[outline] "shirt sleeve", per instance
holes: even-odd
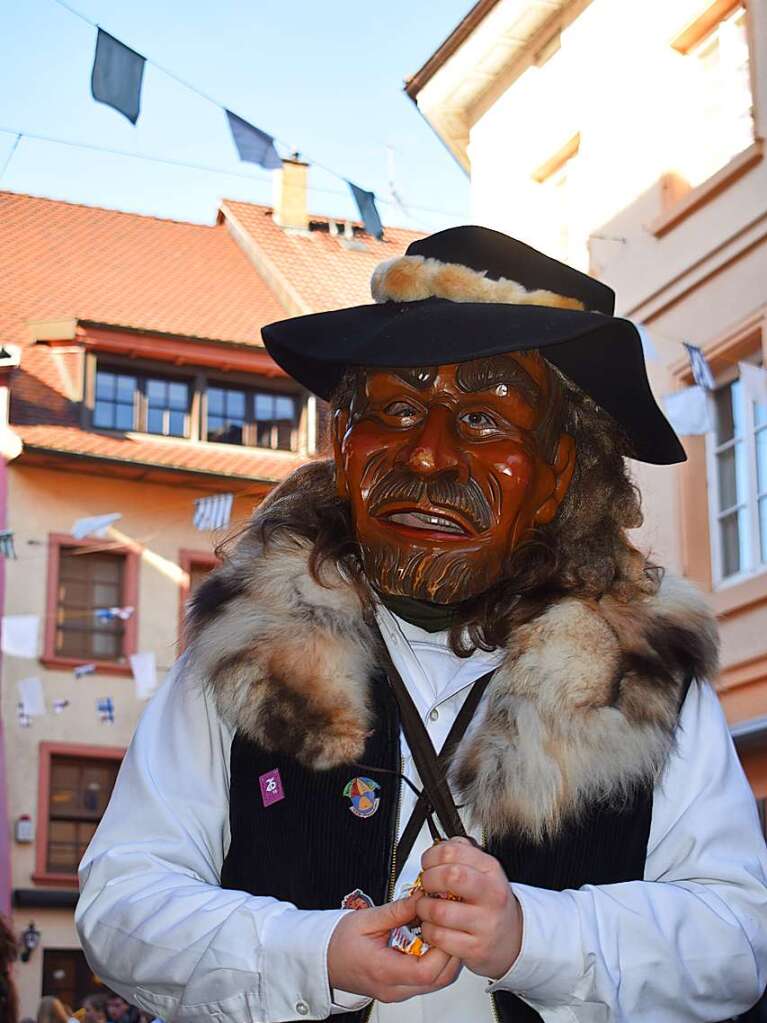
[[[644,880],[556,892],[511,883],[524,915],[522,951],[509,973],[488,990],[511,989],[540,1011],[567,1005],[576,1018],[655,1023],[688,1023],[727,1019],[746,1010],[759,998],[767,982],[767,856],[753,796],[741,768],[717,696],[708,684],[692,685],[680,716],[677,746],[656,789]]]
[[[229,758],[232,735],[201,687],[185,677],[183,657],[146,709],[122,765],[110,803],[80,866],[81,895],[76,912],[77,928],[90,965],[103,981],[138,1006],[164,1019],[242,1023],[326,1018],[332,1012],[326,962],[328,942],[343,911],[301,911],[291,904],[220,887],[220,871],[229,841]]]

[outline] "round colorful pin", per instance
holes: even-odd
[[[376,793],[380,786],[376,781],[366,777],[359,776],[350,780],[343,789],[343,795],[350,799],[351,804],[349,808],[352,813],[361,818],[367,818],[375,814],[380,804],[380,797]]]

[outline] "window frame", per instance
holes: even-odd
[[[238,381],[226,380],[206,375],[201,403],[200,424],[200,438],[203,443],[212,444],[220,444],[227,448],[254,449],[260,451],[281,452],[287,454],[296,454],[300,451],[299,433],[302,416],[302,395],[292,392],[268,389],[254,384],[243,384]],[[234,390],[243,392],[245,397],[245,415],[243,427],[243,436],[247,441],[239,445],[221,441],[208,440],[208,392],[211,387],[223,390]],[[258,421],[255,414],[257,396],[276,398],[283,397],[292,400],[294,407],[294,415],[291,427],[291,443],[289,448],[282,448],[257,444]]]
[[[179,552],[179,564],[182,573],[179,584],[179,606],[178,649],[180,654],[186,647],[185,631],[186,605],[190,595],[190,577],[193,566],[197,565],[206,567],[212,570],[221,563],[219,558],[211,551],[182,548]]]
[[[70,669],[83,664],[94,663],[99,673],[118,675],[131,675],[129,659],[130,655],[137,652],[138,612],[138,584],[140,552],[137,546],[123,543],[90,539],[78,540],[68,534],[50,533],[48,539],[47,591],[43,652],[39,660],[45,667]],[[62,548],[74,548],[120,554],[125,557],[121,606],[133,606],[134,612],[126,622],[123,635],[123,654],[121,659],[114,661],[72,657],[61,655],[55,651],[56,617],[60,571],[60,553]]]
[[[747,472],[745,504],[751,554],[751,562],[747,567],[729,575],[724,575],[723,570],[721,532],[721,522],[728,512],[722,513],[719,506],[720,491],[717,455],[728,447],[734,448],[737,442],[735,438],[720,444],[716,435],[716,417],[715,392],[724,387],[730,386],[739,378],[736,366],[720,376],[715,391],[708,395],[714,429],[707,434],[705,440],[710,542],[712,563],[711,570],[713,589],[721,591],[767,573],[767,559],[762,560],[759,513],[759,495],[757,477],[756,448],[756,433],[766,428],[755,424],[752,402],[744,401],[744,431],[740,441],[744,444]],[[732,507],[736,509],[741,506],[737,504]]]
[[[90,418],[92,429],[114,433],[136,432],[173,441],[193,440],[196,427],[194,413],[196,382],[195,376],[155,370],[146,366],[126,365],[110,359],[104,361],[96,359],[93,383],[93,405]],[[133,424],[128,431],[119,427],[102,426],[96,423],[97,379],[99,372],[130,376],[136,378],[136,385],[133,396]],[[153,379],[167,383],[183,383],[188,389],[188,398],[187,409],[184,414],[184,433],[180,435],[153,432],[148,429],[148,415],[149,411],[148,382]]]
[[[220,370],[192,366],[166,371],[166,363],[154,363],[149,359],[134,359],[95,352],[89,354],[86,366],[85,398],[82,423],[85,428],[109,434],[124,434],[128,431],[117,428],[97,426],[95,422],[96,378],[99,370],[135,376],[137,381],[133,428],[129,432],[140,433],[144,436],[169,442],[220,445],[229,450],[246,450],[296,455],[305,452],[308,441],[306,421],[308,401],[305,389],[273,386],[270,378],[260,376],[256,378],[241,372],[224,373]],[[145,385],[148,378],[184,383],[189,387],[189,405],[186,417],[186,433],[182,437],[146,431],[148,405]],[[246,398],[246,421],[243,433],[248,443],[234,444],[207,440],[207,393],[209,387],[244,391]],[[255,395],[290,398],[294,406],[294,416],[291,428],[291,446],[287,448],[261,446],[255,442],[257,427],[255,416]]]
[[[51,742],[41,742],[39,746],[37,802],[35,837],[35,864],[31,879],[35,885],[78,888],[77,873],[72,874],[51,872],[47,870],[47,857],[50,819],[49,810],[52,760],[54,756],[64,756],[72,758],[99,760],[105,759],[122,761],[126,751],[125,747],[92,745],[73,743]]]

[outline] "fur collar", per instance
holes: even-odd
[[[494,835],[511,829],[537,839],[552,835],[586,803],[623,800],[635,787],[656,782],[672,747],[679,706],[688,677],[709,678],[717,671],[716,625],[701,596],[687,583],[667,577],[657,595],[627,606],[608,596],[596,602],[565,597],[515,632],[478,715],[456,753],[450,775],[455,792],[470,809],[473,824]],[[266,748],[294,755],[304,764],[320,771],[359,759],[372,723],[368,681],[376,665],[376,640],[355,589],[329,568],[321,586],[308,574],[308,548],[296,543],[276,542],[264,553],[246,534],[229,561],[210,576],[197,593],[190,618],[191,648],[188,662],[200,683],[209,686],[221,717]]]

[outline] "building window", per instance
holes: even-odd
[[[185,645],[184,629],[188,602],[208,575],[220,562],[216,555],[211,552],[182,549],[179,553],[179,563],[182,570],[181,582],[179,589],[179,645],[182,650]]]
[[[103,370],[98,370],[96,376],[95,402],[93,420],[94,426],[107,429],[126,430],[135,429],[136,417],[137,377],[131,375]]]
[[[282,450],[295,450],[296,442],[297,403],[295,397],[267,392],[251,392],[240,389],[209,386],[207,390],[206,440],[222,443],[249,445]]]
[[[50,762],[50,778],[46,864],[46,872],[54,874],[74,874],[105,810],[116,779],[119,763],[110,760],[52,755]]]
[[[63,666],[94,661],[103,667],[114,666],[126,670],[128,654],[135,652],[138,553],[119,544],[76,540],[57,534],[50,537],[49,586],[44,660]]]
[[[256,445],[263,447],[285,450],[290,450],[293,446],[293,433],[296,416],[295,400],[290,397],[265,393],[254,394],[254,416],[256,431]]]
[[[556,257],[572,266],[587,270],[589,261],[586,239],[587,233],[578,222],[581,206],[578,202],[578,178],[580,143],[580,133],[575,133],[571,138],[534,171],[532,177],[541,186],[543,223],[548,226],[549,232],[546,247]]]
[[[716,0],[673,42],[672,46],[687,57],[699,103],[700,130],[706,140],[706,166],[702,168],[703,178],[710,176],[737,154],[752,144],[754,137],[747,16],[743,3],[730,0]]]
[[[76,883],[77,868],[105,810],[112,792],[124,751],[116,748],[54,743],[41,743],[38,801],[38,826],[35,880],[41,883]]]
[[[147,421],[146,432],[168,436],[183,437],[188,435],[189,389],[187,383],[151,378],[147,378],[146,383]]]
[[[58,998],[66,1005],[72,1007],[79,1006],[87,995],[107,990],[100,979],[90,968],[81,949],[70,949],[46,948],[42,949],[43,963],[42,996],[53,996]]]
[[[109,369],[99,368],[96,373],[93,425],[98,428],[121,430],[134,430],[175,437],[188,437],[189,431],[190,385],[186,382],[154,376],[140,376]]]
[[[736,379],[714,391],[715,428],[710,448],[712,464],[709,478],[712,482],[712,538],[716,580],[727,580],[760,571],[767,565],[767,405],[745,399],[740,379]]]
[[[55,654],[83,659],[116,660],[123,654],[124,620],[118,617],[106,618],[106,610],[122,606],[124,555],[107,553],[91,553],[78,548],[71,549],[61,548],[59,556],[59,582],[56,612],[56,626]]]
[[[247,420],[246,413],[247,397],[246,392],[230,388],[208,387],[207,392],[207,440],[222,443],[245,444],[244,435]]]

